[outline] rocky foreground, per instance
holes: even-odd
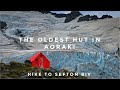
[[[73,73],[74,73],[75,72],[70,72],[66,70],[63,69],[59,71],[52,68],[51,68],[47,70],[42,69],[34,68],[31,67],[31,63],[27,60],[23,63],[13,62],[8,63],[10,64],[0,63],[0,69],[1,67],[0,72],[1,72],[0,74],[0,78],[3,79],[7,78],[8,79],[87,79],[87,77],[81,76],[79,75],[75,76],[72,74],[72,76],[69,75],[69,73]],[[55,76],[54,73],[62,73],[60,74],[66,73],[66,74],[62,76],[63,75]],[[38,75],[34,74],[30,76],[29,75],[28,73],[38,73],[36,74]],[[47,73],[52,73],[52,75],[50,75]],[[46,73],[48,74],[45,74]]]

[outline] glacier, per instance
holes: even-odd
[[[0,11],[0,21],[5,21],[9,27],[5,30],[4,35],[0,30],[0,61],[3,62],[8,63],[12,61],[14,61],[24,63],[25,60],[27,60],[37,52],[18,53],[18,51],[21,51],[25,49],[18,48],[20,43],[16,43],[14,39],[18,39],[18,36],[16,35],[17,31],[15,30],[19,29],[19,30],[23,35],[31,37],[57,37],[55,36],[62,37],[70,37],[74,36],[76,37],[83,36],[94,37],[98,37],[102,38],[100,43],[93,42],[89,42],[91,41],[79,43],[79,42],[75,43],[76,47],[76,51],[42,51],[41,48],[44,44],[32,43],[24,43],[20,46],[27,47],[29,50],[36,49],[44,53],[46,57],[50,60],[51,64],[51,67],[56,69],[58,70],[65,69],[71,71],[78,72],[79,74],[82,72],[90,72],[91,76],[87,78],[104,79],[120,79],[120,55],[116,53],[118,49],[120,45],[119,43],[120,41],[120,18],[115,18],[99,20],[94,21],[93,19],[92,21],[76,22],[79,17],[72,21],[67,23],[64,23],[65,18],[57,18],[54,16],[50,14],[43,14],[39,12],[31,11],[21,12],[23,11],[10,11],[12,12],[6,11]],[[12,51],[9,51],[10,49],[19,50],[13,54]],[[3,48],[8,49],[8,50],[6,53],[3,49],[2,51]],[[9,55],[8,56],[8,51],[11,54]],[[9,38],[5,37],[6,34]]]

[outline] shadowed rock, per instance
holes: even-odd
[[[103,15],[100,19],[110,18],[114,18],[110,15]]]
[[[97,15],[92,15],[94,16],[90,16],[90,20],[97,20],[98,19]]]
[[[90,15],[86,15],[84,16],[79,18],[78,21],[78,22],[85,21],[89,21],[90,19]]]
[[[24,37],[26,36],[22,33],[23,32],[18,29],[15,30],[17,31],[15,35],[22,37]]]
[[[84,16],[79,18],[78,22],[84,21],[97,20],[98,19],[97,15],[89,16],[91,15],[86,15]]]
[[[44,14],[52,13],[50,11],[38,11]]]
[[[64,22],[65,23],[69,22],[73,20],[77,17],[81,15],[83,15],[78,11],[70,11],[72,12],[68,14],[67,13],[66,18]]]
[[[6,22],[0,21],[0,29],[6,29],[7,25]]]
[[[108,15],[104,15],[100,18],[97,17],[97,15],[89,16],[91,15],[86,15],[84,16],[79,18],[78,21],[78,22],[85,21],[95,20],[99,19],[112,18],[114,18],[112,16]]]

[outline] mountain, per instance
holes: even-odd
[[[80,14],[81,13],[76,11],[65,15],[63,14],[57,14],[48,12],[26,11],[0,11],[0,21],[1,26],[0,35],[0,58],[1,62],[9,63],[11,61],[15,61],[23,63],[26,60],[37,52],[38,50],[43,51],[44,54],[48,57],[51,62],[51,66],[54,68],[58,70],[65,69],[70,71],[74,71],[79,73],[84,72],[91,72],[92,76],[87,78],[100,78],[98,79],[107,78],[118,78],[120,77],[119,73],[120,69],[120,54],[119,56],[120,40],[119,36],[120,34],[120,18],[113,18],[104,16],[100,19],[99,17],[97,20],[97,16],[89,16],[91,15],[84,16]],[[73,50],[67,51],[63,51],[57,50],[53,52],[54,51],[49,51],[47,52],[43,50],[45,44],[50,45],[51,45],[51,43],[47,42],[42,43],[35,41],[34,43],[30,42],[26,43],[22,42],[20,44],[18,36],[19,37],[34,37],[35,39],[41,37],[72,37],[86,37],[90,38],[95,37],[100,37],[101,41],[101,42],[97,43],[93,42],[82,42],[84,43],[79,42],[73,43],[76,45],[76,49],[72,51]],[[69,44],[72,42],[70,41],[67,43]],[[53,42],[52,45],[57,43]],[[34,49],[37,51],[32,51]],[[87,53],[85,52],[90,52],[92,53]],[[96,52],[98,53],[93,53],[91,52]],[[30,51],[26,51],[28,50],[32,50]]]
[[[78,17],[78,16],[83,15],[78,11],[71,11],[71,13],[67,14],[66,18],[64,22],[66,23],[71,21]]]

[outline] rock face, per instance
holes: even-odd
[[[90,15],[86,15],[84,16],[79,18],[78,21],[78,22],[85,21],[89,21],[90,19]]]
[[[53,15],[57,18],[61,18],[65,17],[66,18],[64,22],[65,23],[67,23],[73,20],[77,17],[81,15],[83,15],[78,11],[71,11],[71,13],[67,14],[61,14],[53,13],[49,11],[39,11],[44,14],[48,14],[49,13]],[[87,15],[80,17],[78,20],[78,22],[85,21],[95,20],[100,19],[110,18],[114,18],[110,15],[104,15],[100,18],[97,17],[99,16],[95,15],[90,15],[92,16],[88,15]]]
[[[71,21],[75,19],[77,17],[81,15],[83,15],[78,11],[71,11],[71,13],[67,14],[66,18],[64,22],[66,23]]]
[[[114,18],[110,15],[103,15],[100,19],[110,18]]]
[[[86,15],[84,16],[79,18],[78,21],[79,22],[84,21],[97,20],[98,19],[97,15],[89,16],[91,15]]]
[[[88,15],[86,15],[84,16],[79,18],[78,21],[78,22],[85,21],[95,20],[99,19],[112,18],[114,18],[112,16],[108,15],[104,15],[100,18],[97,17],[97,15],[90,15],[92,16]]]
[[[6,22],[0,21],[0,29],[5,29],[7,26]]]
[[[65,19],[64,23],[67,23],[73,20],[79,16],[82,15],[79,11],[71,11],[71,13],[67,14],[63,14],[51,13],[53,15],[58,18],[62,18],[65,17]]]
[[[97,15],[94,15],[90,17],[90,20],[97,20],[98,19]]]

